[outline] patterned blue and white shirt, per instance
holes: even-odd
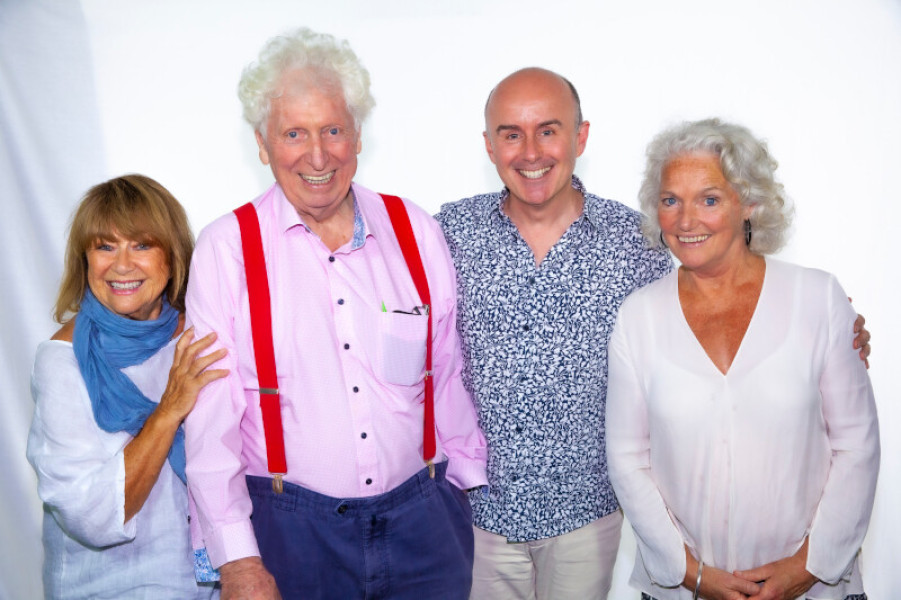
[[[464,353],[464,383],[473,397],[488,444],[488,493],[471,493],[474,525],[519,543],[565,534],[615,511],[619,507],[608,478],[604,443],[607,376],[607,347],[620,305],[629,293],[671,271],[672,262],[667,251],[648,249],[639,229],[640,214],[621,204],[586,193],[579,178],[573,177],[573,187],[584,195],[584,210],[537,267],[530,248],[501,208],[509,191],[481,195],[444,205],[436,217],[444,230],[458,276],[458,322]]]

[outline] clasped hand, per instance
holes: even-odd
[[[709,600],[794,600],[802,595],[819,580],[806,570],[808,543],[806,539],[800,549],[794,555],[752,569],[730,573],[710,566],[704,566],[699,597]],[[688,575],[693,570],[689,567],[684,586],[694,590],[695,577]],[[693,560],[695,570],[698,563]]]

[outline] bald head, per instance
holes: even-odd
[[[558,210],[564,212],[581,209],[582,195],[571,186],[576,160],[584,151],[590,124],[582,119],[577,95],[571,84],[563,77],[546,69],[528,68],[513,73],[498,84],[490,94],[485,111],[486,129],[483,134],[487,152],[509,192],[508,210],[520,209],[546,215]]]
[[[505,102],[509,92],[515,95],[528,94],[545,96],[555,94],[567,95],[571,98],[575,117],[574,123],[577,128],[583,121],[580,99],[577,91],[573,84],[566,78],[552,71],[537,67],[530,67],[516,71],[499,82],[491,91],[486,102],[485,108],[486,130],[489,126],[488,122],[492,104]]]

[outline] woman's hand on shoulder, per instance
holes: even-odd
[[[157,409],[161,416],[169,416],[180,424],[193,408],[200,390],[209,383],[227,376],[229,372],[227,369],[208,369],[208,367],[225,356],[228,350],[221,348],[205,355],[200,354],[215,342],[217,334],[211,333],[195,342],[193,326],[183,334],[177,343],[172,366],[170,370],[168,382]]]

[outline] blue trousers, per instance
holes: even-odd
[[[253,506],[252,522],[264,565],[273,574],[284,600],[408,599],[412,600],[467,599],[470,593],[474,551],[471,512],[467,496],[445,479],[446,463],[439,463],[433,480],[425,468],[393,490],[374,497],[345,499],[328,497],[285,481],[283,494],[274,494],[270,478],[247,476],[247,484]]]

